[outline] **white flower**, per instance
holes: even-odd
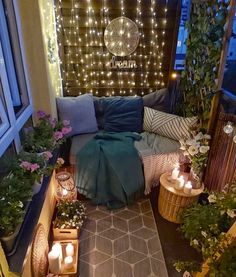
[[[189,153],[186,151],[184,151],[183,154],[185,156],[189,156]]]
[[[183,277],[191,277],[191,274],[187,271],[186,270],[183,274]]]
[[[189,154],[192,156],[196,155],[197,153],[198,155],[198,151],[199,152],[197,147],[195,145],[191,145],[188,150]]]
[[[204,154],[208,152],[210,148],[209,146],[201,146],[199,149],[200,153]]]
[[[186,148],[184,145],[183,145],[181,145],[180,150],[184,150],[185,152]]]
[[[195,136],[195,140],[200,140],[204,138],[204,136],[202,132],[200,132]]]
[[[211,136],[207,134],[205,134],[204,137],[205,139],[210,140],[211,138]]]
[[[228,209],[227,211],[227,215],[232,218],[234,218],[236,215],[234,210],[232,210]]]
[[[207,237],[207,233],[205,231],[201,231],[202,236],[206,238]]]
[[[199,245],[198,241],[199,240],[195,239],[192,241],[194,245]]]
[[[210,194],[212,195],[209,195],[208,200],[210,203],[215,203],[217,199],[215,195],[214,194]]]

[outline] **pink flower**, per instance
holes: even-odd
[[[26,161],[22,161],[20,165],[20,167],[27,170],[31,170],[31,163],[30,163]]]
[[[40,118],[44,118],[46,115],[46,113],[42,111],[38,111],[37,114],[37,116],[40,120]]]
[[[50,116],[49,121],[49,122],[54,130],[55,127],[56,125],[56,119],[55,118],[51,118]]]
[[[70,125],[70,120],[63,120],[62,124],[63,122],[63,126],[67,126]]]
[[[33,164],[32,163],[30,167],[31,171],[32,172],[33,172],[39,168],[41,167],[36,163]]]
[[[45,159],[48,160],[51,158],[52,158],[53,155],[52,154],[50,151],[45,151],[43,154]]]
[[[59,131],[57,131],[54,133],[54,137],[56,141],[57,141],[62,138],[63,138],[63,133]]]
[[[73,129],[69,126],[65,127],[63,127],[62,130],[62,134],[65,135],[71,132],[72,130]]]

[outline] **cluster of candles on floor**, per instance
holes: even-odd
[[[62,263],[63,259],[62,248],[62,244],[61,246],[60,242],[57,242],[52,246],[52,250],[51,250],[48,255],[49,267],[50,272],[54,274],[59,274],[61,271]],[[73,267],[73,263],[74,247],[72,243],[67,243],[66,250],[66,256],[64,259],[64,268],[66,269],[70,269]]]
[[[184,175],[180,175],[179,177],[180,172],[179,168],[174,168],[171,174],[171,178],[172,180],[176,180],[175,184],[174,185],[175,189],[178,190],[183,190],[183,192],[187,194],[191,194],[192,188],[192,186],[191,181],[187,181],[186,184],[183,176]]]

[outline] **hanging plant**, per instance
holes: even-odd
[[[216,91],[218,68],[219,68],[224,32],[224,28],[228,12],[229,1],[225,0],[221,1],[215,0],[207,0],[205,1],[193,0],[192,3],[190,19],[186,25],[188,36],[186,43],[187,51],[186,50],[185,69],[182,73],[180,88],[183,94],[184,110],[186,116],[198,116],[204,126],[205,126],[209,118],[212,97]]]

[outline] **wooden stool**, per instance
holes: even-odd
[[[176,190],[173,183],[177,181],[172,181],[170,180],[171,174],[169,173],[165,173],[161,175],[160,180],[160,189],[158,201],[158,210],[162,217],[171,222],[176,223],[181,223],[180,215],[182,211],[184,208],[189,206],[195,202],[197,202],[199,195],[203,192],[204,186],[203,184],[202,187],[198,189],[192,189],[191,193],[189,194],[184,193],[183,190]]]

